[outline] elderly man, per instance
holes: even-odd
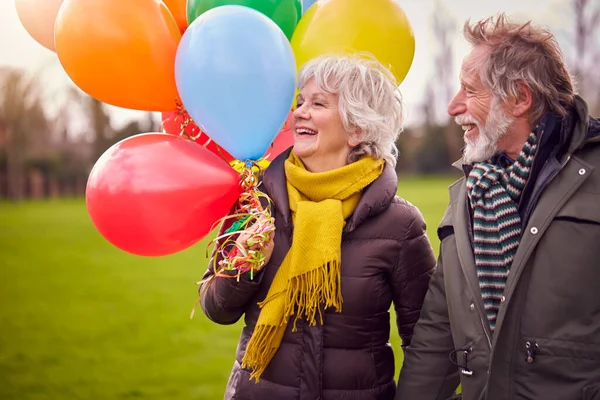
[[[448,106],[448,112],[464,130],[465,147],[463,157],[456,166],[464,171],[464,177],[450,187],[450,204],[438,228],[441,245],[438,263],[411,344],[407,347],[396,396],[396,400],[433,400],[450,398],[461,382],[463,400],[502,400],[506,399],[557,400],[600,399],[600,121],[589,116],[587,104],[576,94],[556,41],[551,33],[530,23],[512,23],[503,14],[464,26],[464,35],[473,48],[464,61],[460,75],[460,89]]]

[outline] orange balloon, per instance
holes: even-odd
[[[187,20],[186,7],[187,0],[162,0],[171,12],[177,23],[182,34],[184,33],[188,26]]]
[[[181,34],[174,18],[163,2],[159,0],[65,0],[56,20],[55,31],[56,52],[64,69],[76,85],[91,96],[103,102],[120,107],[151,111],[172,111],[176,109],[177,90],[174,71],[175,57]]]
[[[39,43],[50,50],[55,51],[54,34],[54,27],[58,12],[63,0],[15,0],[15,5],[18,16],[22,24],[31,37]]]

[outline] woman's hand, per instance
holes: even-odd
[[[264,257],[264,262],[253,269],[256,272],[261,270],[269,261],[274,248],[274,232],[271,221],[264,217],[259,217],[254,223],[238,236],[236,242],[239,248],[243,248],[246,252],[251,251],[256,251],[261,253]],[[259,236],[263,234],[266,226],[271,227],[270,231],[265,235],[268,235],[266,242]]]

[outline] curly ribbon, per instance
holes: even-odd
[[[193,309],[189,318],[193,318],[198,303],[213,279],[220,278],[234,278],[239,281],[243,273],[252,280],[256,271],[260,270],[267,263],[262,249],[271,240],[271,236],[275,229],[274,220],[270,212],[271,199],[264,193],[258,190],[260,172],[269,165],[269,160],[262,159],[255,162],[250,161],[244,162],[237,160],[231,162],[231,166],[240,173],[241,184],[243,191],[239,198],[235,208],[235,212],[216,221],[211,230],[228,220],[234,220],[231,225],[222,235],[218,236],[207,244],[207,258],[208,256],[208,249],[216,243],[220,243],[213,258],[213,276],[195,283],[199,285],[206,284]],[[240,234],[249,234],[246,246],[239,245],[236,240]],[[266,207],[262,205],[266,202]]]
[[[180,130],[179,135],[188,139],[192,141],[196,141],[198,139],[202,136],[202,132],[198,126],[195,123],[183,105],[179,100],[176,100],[176,106],[175,115],[174,119],[180,123]],[[193,135],[186,133],[188,125],[192,125],[192,130],[197,133]],[[204,145],[204,148],[210,142],[210,138]]]

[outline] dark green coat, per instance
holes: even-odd
[[[574,109],[558,130],[562,139],[561,154],[549,153],[540,162],[544,166],[528,186],[533,187],[522,213],[524,224],[522,238],[509,275],[494,334],[489,329],[478,283],[471,242],[471,224],[464,177],[450,187],[450,204],[437,230],[441,240],[440,255],[411,344],[406,349],[396,400],[441,400],[451,397],[460,380],[464,400],[496,400],[519,399],[544,400],[581,400],[600,399],[600,121],[589,117],[586,103],[578,97]]]

